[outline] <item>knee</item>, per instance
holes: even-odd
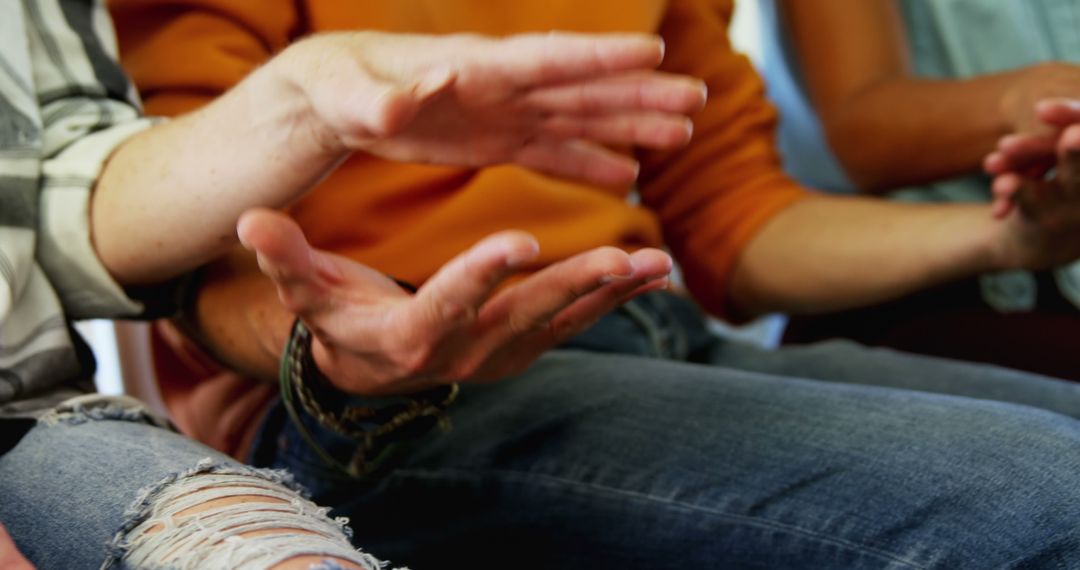
[[[378,570],[381,566],[378,560],[351,547],[344,521],[329,518],[326,512],[281,482],[259,471],[244,470],[236,472],[201,472],[179,477],[150,491],[131,514],[133,518],[117,538],[113,560],[123,560],[123,567],[144,568],[174,567],[187,568],[219,568],[293,570],[317,568]]]

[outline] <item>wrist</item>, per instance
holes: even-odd
[[[986,228],[979,233],[984,237],[981,241],[981,250],[988,264],[982,271],[986,272],[1005,271],[1025,268],[1025,258],[1017,236],[1016,221],[1016,212],[1004,219],[995,219],[988,213],[980,217],[979,223]]]
[[[312,70],[320,64],[311,52],[312,40],[305,40],[292,45],[253,74],[242,85],[245,91],[245,106],[252,124],[258,127],[263,140],[275,141],[280,148],[279,157],[297,164],[312,163],[323,165],[335,165],[349,155],[350,151],[338,135],[317,111],[310,94],[309,87],[313,81]]]
[[[1069,84],[1062,85],[1062,78],[1076,74],[1076,68],[1067,64],[1052,61],[1039,63],[1005,73],[1001,77],[1007,86],[1001,94],[999,102],[1000,115],[1006,134],[1036,131],[1042,126],[1036,118],[1035,105],[1042,99],[1072,90]]]
[[[425,434],[437,426],[445,430],[449,428],[447,409],[458,396],[458,386],[454,384],[433,388],[408,396],[367,398],[345,393],[333,386],[316,365],[312,352],[313,335],[299,318],[293,326],[281,360],[279,383],[283,402],[291,419],[312,450],[330,465],[353,477],[360,477],[374,473],[404,444]],[[321,427],[353,440],[357,445],[345,462],[323,447],[308,431],[301,410]]]
[[[951,204],[941,206],[941,211],[948,216],[942,220],[947,222],[941,225],[938,242],[949,254],[940,259],[942,263],[939,268],[944,275],[951,279],[1010,269],[1015,262],[1015,252],[1010,243],[1008,231],[1004,222],[993,217],[988,204]]]

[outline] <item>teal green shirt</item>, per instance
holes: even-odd
[[[922,77],[961,79],[1013,69],[1053,60],[1080,63],[1080,0],[895,0],[902,11],[915,74]],[[764,74],[768,83],[771,97],[782,112],[778,141],[789,173],[805,184],[835,192],[853,192],[854,188],[830,151],[805,93],[799,70],[777,12],[784,0],[762,0]],[[894,199],[921,202],[976,202],[990,200],[989,179],[980,172],[966,176],[898,190],[891,194]],[[984,297],[994,307],[1003,311],[1028,310],[1035,305],[1035,281],[1027,272],[1007,272],[982,279]],[[1056,271],[1059,287],[1068,298],[1080,307],[1080,266],[1075,265]]]

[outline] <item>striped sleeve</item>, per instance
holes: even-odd
[[[42,176],[39,201],[37,262],[49,278],[67,315],[72,318],[131,316],[142,312],[141,304],[129,298],[101,264],[91,243],[89,220],[90,194],[106,160],[118,146],[151,123],[142,117],[135,92],[117,64],[115,41],[105,8],[100,0],[40,0],[24,2],[35,88],[42,119]]]

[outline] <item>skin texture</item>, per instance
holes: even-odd
[[[297,199],[357,149],[391,159],[469,166],[515,163],[550,173],[606,184],[629,184],[638,173],[635,160],[608,150],[599,143],[675,149],[690,140],[691,128],[687,115],[703,106],[705,93],[700,81],[651,71],[662,60],[663,46],[655,37],[636,35],[589,36],[569,34],[528,35],[497,40],[474,36],[404,36],[354,32],[315,36],[291,46],[212,105],[132,139],[115,153],[99,181],[92,206],[94,244],[107,269],[122,283],[155,283],[211,260],[235,243],[235,224],[241,212],[254,205],[281,207]]]
[[[451,382],[490,382],[521,371],[543,352],[579,332],[634,295],[666,286],[672,263],[667,254],[651,248],[629,254],[613,247],[593,250],[548,267],[499,291],[495,289],[539,252],[535,240],[525,232],[506,231],[487,238],[449,262],[414,295],[406,293],[389,278],[348,259],[309,247],[297,225],[284,215],[264,210],[248,212],[240,221],[239,234],[244,244],[257,252],[260,269],[274,281],[283,309],[303,319],[315,335],[314,353],[319,369],[344,391],[373,395],[408,392]],[[268,376],[278,359],[266,357],[252,367]]]
[[[34,567],[20,554],[5,527],[0,523],[0,568],[15,570],[30,570]]]
[[[492,378],[527,365],[541,352],[635,294],[664,286],[672,263],[665,253],[647,249],[631,255],[610,248],[591,251],[493,295],[493,288],[536,253],[535,239],[518,231],[490,237],[452,263],[413,298],[377,271],[310,248],[295,223],[273,210],[249,208],[284,206],[302,195],[354,150],[402,160],[474,166],[513,163],[599,183],[628,184],[637,176],[636,161],[605,149],[601,143],[666,148],[684,145],[692,132],[687,114],[704,104],[704,88],[697,80],[650,71],[662,59],[662,43],[649,36],[548,34],[495,40],[473,36],[424,37],[349,33],[314,37],[294,45],[224,97],[199,112],[152,129],[126,142],[109,160],[94,191],[91,225],[95,248],[106,267],[121,284],[152,283],[178,275],[227,251],[238,232],[278,289],[287,308],[307,321],[316,334],[318,362],[343,389],[364,393],[401,392],[468,377]],[[0,527],[0,568],[30,568]],[[306,568],[323,558],[302,556],[275,568]],[[423,360],[404,356],[418,343],[429,348]],[[229,497],[221,503],[243,502],[251,497]],[[214,505],[206,504],[190,508],[189,515]],[[390,339],[384,344],[365,344],[372,338]]]
[[[1046,132],[1011,135],[1000,140],[996,150],[986,158],[984,165],[987,172],[995,176],[992,188],[994,196],[995,215],[1004,218],[1015,215],[1016,210],[1030,218],[1046,218],[1050,226],[1062,232],[1068,232],[1080,222],[1080,125],[1080,101],[1072,99],[1051,99],[1040,102],[1036,107],[1037,118],[1044,123]]]
[[[894,1],[827,0],[804,2],[790,0],[783,3],[784,14],[795,43],[806,82],[830,144],[847,171],[862,191],[875,194],[906,185],[917,184],[977,170],[984,156],[993,150],[998,138],[1011,133],[1046,130],[1033,111],[1036,103],[1043,98],[1080,95],[1080,66],[1051,62],[1007,72],[962,79],[934,80],[914,77],[901,16]]]

